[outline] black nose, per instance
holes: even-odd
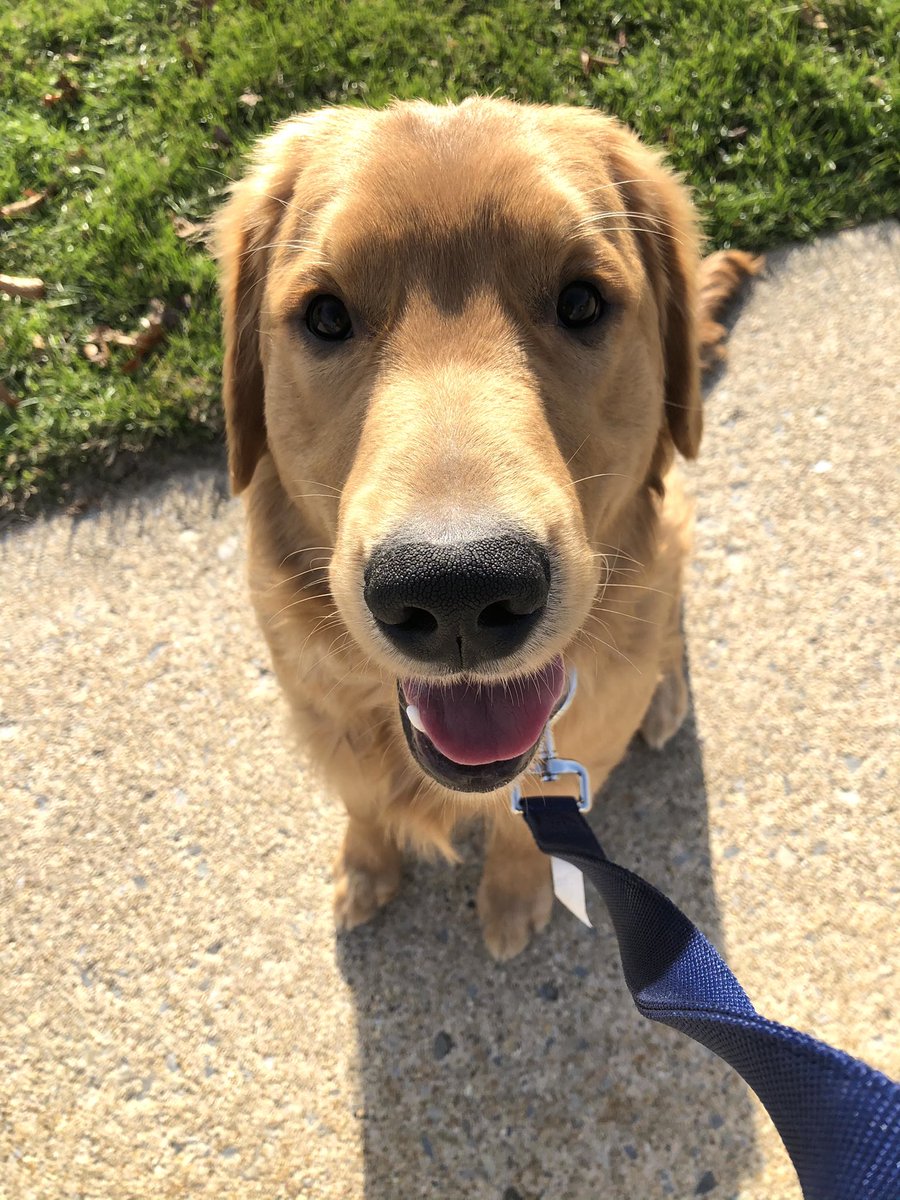
[[[469,669],[487,661],[509,655],[520,648],[541,618],[550,589],[550,563],[546,550],[537,543],[516,533],[459,543],[385,542],[375,549],[365,571],[364,597],[383,634],[410,658],[458,670]]]

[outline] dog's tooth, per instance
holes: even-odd
[[[410,723],[414,728],[423,733],[426,732],[420,716],[418,708],[414,705],[408,705],[406,708],[406,714]]]

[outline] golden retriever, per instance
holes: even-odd
[[[687,191],[625,127],[598,112],[478,98],[456,105],[397,103],[381,112],[346,106],[294,117],[262,141],[216,224],[225,320],[224,396],[232,487],[246,496],[251,596],[303,743],[350,815],[336,871],[335,915],[342,929],[367,921],[399,888],[403,847],[455,857],[451,837],[458,822],[483,817],[489,826],[478,908],[488,949],[501,960],[519,953],[551,916],[550,866],[509,804],[510,784],[541,790],[528,769],[574,667],[578,695],[555,727],[558,752],[585,764],[598,788],[639,729],[651,746],[662,747],[682,723],[688,703],[678,611],[688,512],[673,464],[675,452],[693,459],[701,441],[700,352],[720,339],[713,309],[750,265],[734,254],[710,273],[710,301],[700,308],[698,235]]]

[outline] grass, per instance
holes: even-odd
[[[893,104],[900,91],[900,1],[787,0],[420,0],[6,0],[0,20],[0,204],[19,200],[28,189],[50,195],[28,215],[0,222],[0,272],[44,278],[47,296],[37,302],[0,297],[0,379],[16,403],[0,403],[0,509],[22,508],[34,497],[65,499],[76,475],[102,478],[122,455],[158,444],[180,448],[221,440],[219,333],[214,267],[203,249],[178,237],[172,218],[203,219],[217,207],[250,142],[285,114],[322,104],[357,102],[378,106],[395,96],[442,99],[496,91],[522,100],[593,105],[617,114],[654,143],[663,144],[694,186],[712,245],[760,248],[892,214],[900,208],[900,124]],[[84,345],[97,324],[133,331],[151,299],[184,304],[191,305],[164,346],[127,374],[128,351],[114,350],[106,367],[85,357]],[[588,76],[580,64],[582,47],[609,61]]]

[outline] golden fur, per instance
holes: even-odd
[[[723,332],[698,306],[698,237],[687,192],[653,153],[615,121],[589,110],[524,106],[476,98],[457,106],[398,103],[381,112],[348,107],[291,118],[260,144],[247,178],[237,185],[216,226],[225,313],[225,405],[233,488],[246,496],[251,596],[303,743],[350,814],[334,893],[337,922],[347,929],[370,918],[398,889],[402,847],[454,857],[451,837],[458,821],[483,816],[490,826],[478,905],[487,946],[500,959],[517,954],[551,915],[550,867],[505,796],[451,793],[427,777],[411,757],[401,730],[395,681],[411,667],[374,632],[363,603],[362,570],[370,549],[409,517],[440,513],[463,529],[469,516],[486,513],[515,521],[558,555],[561,598],[536,645],[511,660],[506,675],[533,671],[559,652],[579,673],[578,699],[556,726],[559,752],[584,762],[598,788],[638,730],[658,748],[678,729],[687,708],[678,607],[689,517],[673,465],[674,451],[694,458],[701,442],[700,321],[711,346]],[[586,275],[599,279],[616,316],[590,340],[573,339],[544,316],[562,285]],[[367,332],[337,353],[311,345],[298,331],[297,315],[315,292],[340,294]],[[735,280],[750,265],[733,255]]]

